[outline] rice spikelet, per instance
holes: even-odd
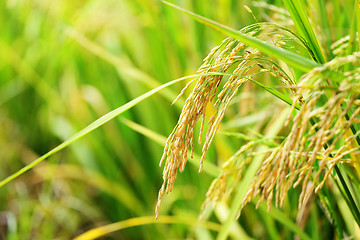
[[[203,75],[191,81],[181,92],[179,97],[184,93],[185,89],[189,87],[189,84],[195,82],[195,85],[190,95],[186,100],[177,124],[168,138],[164,150],[160,163],[160,167],[165,162],[163,173],[163,183],[159,191],[158,200],[155,211],[158,217],[161,200],[163,195],[172,191],[177,175],[178,171],[184,171],[188,156],[188,149],[191,148],[191,154],[192,156],[194,127],[197,121],[202,117],[202,121],[200,129],[199,142],[201,145],[204,126],[206,123],[206,108],[209,103],[213,104],[215,109],[214,114],[208,117],[208,127],[202,149],[199,172],[202,170],[206,154],[211,144],[223,118],[226,110],[230,103],[237,93],[240,86],[252,78],[264,73],[270,73],[287,85],[293,85],[293,82],[286,72],[276,65],[274,60],[264,58],[260,52],[236,40],[228,38],[224,40],[220,46],[215,47],[205,59],[198,72]],[[291,41],[296,42],[300,42],[299,47],[293,50],[300,54],[307,49],[304,45],[301,48],[301,43],[294,34],[292,35],[277,26],[270,24],[254,24],[241,30],[242,33],[264,39],[274,45],[291,46]],[[209,190],[209,196],[217,196],[216,199],[221,197],[224,191],[220,190],[218,194],[213,194]],[[226,173],[226,167],[224,173],[221,177],[226,182],[230,174]],[[226,73],[231,68],[231,77],[224,77],[223,73]],[[274,38],[269,39],[269,33],[276,33]],[[240,164],[237,169],[240,171],[244,164]],[[215,182],[213,189],[217,188]],[[287,43],[283,41],[287,38]]]

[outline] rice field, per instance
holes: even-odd
[[[92,1],[5,0],[0,2],[0,144],[2,158],[0,172],[0,239],[234,239],[359,239],[360,207],[359,95],[360,91],[360,2],[332,0],[203,1],[111,0]]]

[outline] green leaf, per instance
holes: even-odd
[[[136,123],[125,118],[121,118],[121,122],[133,130],[147,137],[157,143],[163,146],[166,144],[166,137],[163,136],[143,126]],[[205,172],[214,177],[218,177],[220,175],[221,171],[219,167],[214,164],[210,162],[204,162],[203,168],[204,172]],[[200,167],[200,156],[194,153],[193,158],[189,157],[188,161],[198,168]]]
[[[249,80],[261,87],[265,89],[267,91],[283,101],[291,106],[293,104],[293,100],[288,96],[280,92],[273,88],[259,82],[255,80],[249,78]],[[295,108],[299,110],[300,108],[299,104],[295,105]]]
[[[283,0],[284,3],[296,27],[296,28],[309,45],[309,47],[312,51],[314,55],[316,61],[322,64],[326,62],[325,61],[323,53],[321,49],[318,41],[316,37],[306,14],[306,12],[304,8],[304,1],[302,0]]]
[[[357,35],[359,36],[358,39],[358,47],[357,49],[359,52],[360,48],[360,1],[358,0],[357,0],[356,15],[357,21],[356,19],[357,23]]]
[[[175,216],[160,216],[157,220],[152,216],[145,216],[141,217],[132,218],[125,220],[109,224],[99,227],[94,228],[74,238],[74,240],[89,240],[96,239],[110,233],[124,229],[137,226],[142,226],[150,224],[181,224],[188,225],[192,227],[197,226],[215,231],[219,231],[220,225],[216,223],[207,221],[200,221],[195,217],[191,218],[187,217]]]
[[[189,78],[197,76],[198,75],[191,75],[174,80],[160,86],[134,99],[122,106],[106,114],[95,121],[80,131],[75,134],[65,141],[47,153],[32,162],[0,182],[0,187],[4,185],[19,176],[32,168],[50,156],[66,147],[104,124],[126,111],[138,104],[140,102],[148,98],[163,89],[174,84]]]
[[[166,4],[190,16],[196,20],[215,29],[216,30],[225,34],[233,38],[243,42],[259,50],[268,55],[283,61],[293,67],[299,70],[306,72],[311,70],[316,67],[320,67],[321,65],[311,60],[279,47],[272,46],[265,42],[255,38],[242,34],[231,28],[204,17],[191,12],[169,2],[163,1]]]
[[[265,153],[261,154],[258,154],[252,161],[246,171],[245,175],[240,183],[232,202],[230,209],[230,213],[227,219],[223,225],[222,228],[217,237],[217,240],[223,240],[227,239],[230,229],[232,223],[240,214],[239,210],[248,190],[251,185],[251,183],[257,172],[260,166],[266,155]],[[284,111],[279,114],[278,121],[274,122],[265,135],[267,137],[275,137],[282,128],[285,121],[289,112]],[[260,153],[268,149],[269,148],[263,145],[256,150]]]
[[[301,239],[306,240],[311,240],[311,238],[303,231],[286,215],[278,209],[274,207],[269,210],[268,213],[270,216],[278,221],[286,228],[298,235]],[[262,204],[261,203],[260,208],[263,212],[266,212],[266,208],[264,204]]]

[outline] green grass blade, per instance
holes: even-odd
[[[252,82],[261,87],[284,102],[290,105],[290,107],[293,103],[293,100],[288,96],[271,87],[266,85],[251,78],[250,78],[243,76],[230,73],[213,72],[209,72],[206,74],[215,75],[232,76],[236,76],[247,79]],[[300,108],[300,106],[298,104],[294,107],[299,110]]]
[[[324,32],[324,35],[326,39],[326,54],[332,58],[333,58],[332,52],[331,51],[332,37],[330,29],[330,25],[326,9],[325,3],[326,2],[322,0],[318,0],[317,3],[317,12],[321,13],[320,14],[320,18],[322,23],[322,28]]]
[[[341,8],[340,1],[338,0],[331,0],[331,3],[333,7],[332,16],[331,20],[330,25],[335,26],[340,20],[341,22],[341,18],[345,16],[344,15]],[[334,39],[339,39],[343,36],[342,35],[341,31],[335,31],[333,32],[334,36]]]
[[[278,231],[274,220],[266,210],[265,211],[260,208],[260,212],[259,210],[261,221],[263,221],[265,223],[264,225],[268,233],[269,239],[274,240],[276,240],[281,239],[280,235]]]
[[[313,53],[316,61],[322,64],[325,63],[325,60],[323,52],[321,49],[318,41],[311,26],[305,11],[304,1],[302,0],[283,0],[284,3],[296,27],[296,28],[309,45],[309,46]]]
[[[320,230],[319,217],[318,208],[317,210],[317,205],[312,205],[311,209],[312,208],[310,216],[310,220],[311,228],[310,226],[311,231],[311,235],[312,239],[323,239],[321,236],[322,234]]]
[[[143,126],[136,123],[125,118],[121,118],[121,122],[133,130],[149,138],[162,146],[164,146],[166,142],[166,137],[163,136]],[[214,177],[218,177],[219,176],[221,172],[220,168],[213,164],[207,161],[208,162],[204,162],[203,169],[203,171]],[[187,160],[198,168],[200,167],[200,158],[197,154],[193,154],[193,158],[189,157]]]
[[[260,154],[255,157],[250,164],[247,170],[243,179],[238,188],[232,203],[231,206],[230,213],[222,228],[217,237],[217,240],[223,240],[227,239],[232,222],[240,215],[239,210],[253,179],[255,176],[257,171],[265,157],[265,152],[264,154]],[[280,113],[278,119],[269,130],[265,136],[268,137],[274,137],[281,130],[286,119],[288,114],[287,110]],[[257,152],[263,152],[269,148],[265,146],[260,146]]]
[[[293,104],[293,100],[288,96],[280,92],[273,88],[259,82],[255,80],[251,79],[248,79],[259,86],[263,88],[270,93],[278,98],[291,106]],[[300,108],[300,106],[298,104],[294,107],[299,110]]]
[[[352,53],[356,51],[357,47],[357,43],[356,39],[357,35],[357,25],[360,23],[357,23],[358,18],[357,17],[357,5],[355,1],[354,3],[354,9],[351,23],[350,28],[350,37],[349,41],[350,43],[348,46],[347,51],[347,55],[351,55]],[[349,70],[349,65],[346,65],[345,71]]]
[[[112,180],[101,174],[95,171],[87,169],[85,170],[79,166],[68,164],[61,164],[60,166],[56,164],[46,164],[48,165],[39,166],[33,170],[45,180],[50,180],[54,179],[54,173],[56,173],[56,178],[77,180],[85,183],[113,197],[130,210],[139,215],[143,214],[145,210],[143,203],[130,191],[119,182]]]
[[[248,190],[251,184],[252,180],[255,176],[265,156],[265,154],[260,154],[256,156],[256,157],[251,163],[245,174],[243,181],[240,184],[240,186],[235,195],[232,203],[230,208],[230,213],[227,219],[224,223],[222,228],[217,237],[217,240],[224,240],[228,237],[231,225],[235,219],[239,216],[239,212],[238,212],[241,206],[242,202],[245,197]],[[260,151],[265,149],[259,149],[259,151]]]
[[[247,233],[243,228],[239,222],[233,222],[230,228],[229,235],[230,239],[252,240],[256,240],[254,238],[250,237]],[[227,204],[223,203],[218,203],[214,209],[213,208],[214,213],[221,224],[223,224],[223,222],[225,222],[229,214],[230,209],[228,208]]]
[[[65,33],[66,31],[67,36],[75,40],[79,44],[83,47],[89,52],[102,59],[115,67],[120,75],[123,75],[127,77],[130,77],[134,80],[142,83],[146,86],[152,89],[157,87],[161,85],[157,80],[145,72],[139,69],[129,62],[113,54],[105,49],[100,45],[95,42],[90,40],[84,35],[75,29],[71,27],[67,27]],[[177,97],[177,94],[169,89],[165,89],[162,93],[162,95],[171,101]],[[181,105],[185,105],[181,100],[175,104]]]
[[[341,172],[340,167],[337,166],[337,164],[334,168],[335,171],[343,188],[343,190],[342,188],[344,194],[343,196],[347,203],[353,215],[355,220],[360,227],[360,212],[352,195],[347,184],[346,185],[346,181]]]
[[[182,81],[188,78],[194,77],[194,75],[188,76],[171,81],[156,88],[138,97],[116,109],[106,114],[95,121],[80,131],[75,134],[71,137],[47,153],[32,162],[0,182],[0,187],[4,185],[19,176],[32,168],[50,156],[66,147],[99,127],[126,111],[138,104],[140,102],[144,100],[163,89],[174,84]]]
[[[259,50],[268,55],[283,61],[286,63],[299,70],[306,72],[316,67],[320,67],[321,65],[311,60],[281,48],[272,46],[261,40],[242,34],[231,28],[204,17],[191,12],[169,2],[163,1],[166,4],[190,16],[196,20],[215,29],[216,30],[229,36],[233,38],[243,42]]]
[[[205,222],[199,221],[195,216],[194,218],[175,216],[160,216],[157,220],[152,216],[144,216],[142,217],[133,218],[118,222],[99,227],[89,230],[73,239],[76,240],[89,240],[96,239],[110,233],[124,229],[137,226],[141,226],[151,224],[181,224],[188,225],[192,227],[197,226],[215,231],[219,231],[221,226],[219,224],[212,222]]]
[[[357,51],[359,51],[360,49],[360,1],[358,0],[357,0],[356,13],[357,22],[357,26],[358,42],[358,46]]]
[[[274,206],[268,213],[271,217],[275,219],[279,222],[285,227],[299,236],[301,239],[306,240],[311,240],[311,238],[304,232],[290,219],[282,212],[276,208]],[[264,204],[261,204],[260,207],[261,210],[265,212],[266,212],[266,208]]]

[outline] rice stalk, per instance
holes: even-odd
[[[359,98],[359,72],[360,54],[356,53],[345,57],[339,57],[311,71],[303,76],[300,83],[296,85],[288,73],[272,60],[264,57],[262,53],[236,40],[228,38],[219,46],[214,48],[204,60],[203,65],[199,68],[198,73],[206,74],[190,82],[182,91],[176,100],[183,94],[190,84],[196,82],[194,87],[183,108],[178,122],[173,131],[167,139],[160,165],[165,162],[163,173],[163,183],[159,192],[157,205],[155,211],[158,218],[161,200],[164,194],[172,192],[178,171],[183,172],[185,168],[189,147],[191,157],[193,153],[193,139],[195,124],[202,117],[198,143],[202,144],[202,138],[206,117],[206,109],[208,104],[213,104],[215,112],[208,117],[208,127],[202,149],[199,172],[202,170],[203,161],[224,116],[227,107],[238,91],[241,85],[264,73],[268,73],[279,80],[290,89],[287,95],[293,95],[292,113],[295,109],[299,110],[293,118],[289,115],[287,124],[291,123],[291,127],[287,137],[281,144],[272,150],[262,163],[242,203],[242,207],[254,198],[260,196],[257,205],[266,200],[269,209],[275,201],[275,206],[282,206],[290,189],[300,186],[299,209],[305,204],[314,193],[318,193],[327,180],[338,163],[349,164],[359,170],[359,145],[354,142],[358,139],[360,131],[354,132],[353,126],[360,122],[358,115],[360,111]],[[258,143],[250,141],[239,149],[223,166],[222,172],[218,178],[214,180],[208,191],[203,207],[212,202],[216,203],[222,199],[225,195],[229,195],[241,180],[242,173],[251,159],[251,152]],[[290,37],[276,33],[277,28],[265,31],[261,24],[256,24],[242,30],[243,33],[262,38],[275,45],[284,47],[288,46],[284,39],[295,39]],[[231,70],[233,75],[228,78],[216,73],[225,73]],[[342,73],[348,64],[354,66],[353,70]],[[336,43],[335,47],[344,44],[346,40]],[[301,46],[301,40],[295,42]],[[206,75],[211,73],[215,75]]]
[[[161,201],[163,195],[172,191],[177,175],[178,170],[183,173],[187,160],[189,147],[191,157],[193,153],[193,139],[195,124],[202,117],[198,142],[202,145],[202,140],[203,131],[206,119],[206,108],[209,103],[213,104],[215,111],[209,118],[201,155],[199,172],[201,172],[204,159],[224,116],[226,109],[237,93],[240,86],[247,81],[252,79],[260,74],[269,73],[279,79],[288,86],[293,86],[294,82],[290,76],[272,60],[266,59],[263,57],[262,53],[237,40],[226,38],[220,46],[215,47],[205,59],[203,64],[199,69],[197,73],[206,74],[190,82],[181,92],[179,96],[175,101],[183,94],[190,84],[196,81],[195,85],[183,108],[177,124],[168,138],[165,146],[163,155],[160,162],[160,167],[164,161],[165,165],[163,172],[163,183],[159,191],[158,200],[155,211],[157,217],[159,214],[159,209]],[[301,47],[301,42],[293,35],[276,25],[268,24],[266,29],[260,24],[254,24],[241,30],[242,33],[262,39],[264,39],[277,46],[290,47],[297,44]],[[217,73],[225,73],[232,70],[232,76],[226,79],[222,75]],[[307,47],[303,46],[303,49],[299,48],[293,49],[295,51],[305,51]],[[205,73],[214,73],[212,76]],[[223,79],[225,83],[221,84]]]
[[[274,197],[276,206],[282,206],[289,188],[301,185],[301,193],[299,199],[299,209],[308,200],[312,193],[317,193],[327,180],[335,166],[347,156],[352,155],[356,157],[359,153],[359,145],[353,145],[354,140],[360,132],[346,136],[352,125],[360,122],[359,114],[360,110],[357,100],[359,93],[359,82],[358,69],[352,72],[344,73],[347,77],[340,84],[338,88],[328,100],[323,104],[321,98],[325,93],[324,82],[327,70],[332,69],[337,70],[347,64],[359,65],[360,54],[356,53],[351,56],[336,59],[326,64],[323,69],[315,69],[304,77],[300,85],[313,85],[312,89],[302,89],[301,95],[304,102],[294,118],[291,130],[287,138],[280,147],[264,161],[252,183],[247,195],[243,202],[243,206],[256,196],[260,196],[258,204],[265,199],[270,207]],[[355,166],[359,164],[358,159],[352,158],[351,165]],[[352,113],[348,119],[344,118],[351,109]],[[317,155],[322,154],[322,159],[317,162]]]

